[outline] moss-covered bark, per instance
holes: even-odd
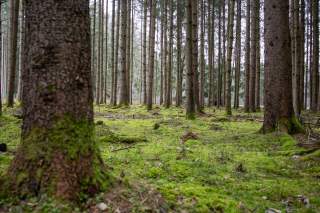
[[[51,129],[35,128],[28,134],[22,138],[22,143],[8,172],[8,178],[5,182],[5,191],[10,195],[15,195],[21,197],[36,196],[40,194],[47,194],[47,195],[68,200],[76,200],[81,198],[80,196],[84,194],[92,195],[97,192],[106,187],[108,183],[107,176],[104,170],[103,163],[100,158],[99,151],[94,138],[94,129],[93,125],[84,121],[76,121],[66,116],[64,119],[58,119]]]

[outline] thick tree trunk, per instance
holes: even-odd
[[[127,65],[127,60],[126,56],[127,52],[127,25],[127,0],[121,0],[121,26],[120,51],[120,59],[121,57],[120,64],[120,84],[121,82],[120,89],[120,97],[119,104],[124,106],[128,106],[129,104],[128,100],[127,79],[127,69],[126,71]]]
[[[194,45],[193,38],[194,34],[193,17],[193,13],[198,9],[197,7],[198,1],[196,0],[187,0],[186,5],[187,26],[186,35],[186,50],[187,62],[186,66],[187,70],[187,89],[186,94],[187,98],[186,111],[186,115],[187,119],[194,119],[195,117],[195,113],[196,109],[195,104],[194,78],[195,74],[195,69],[194,63],[197,59],[193,57],[194,51],[195,53],[194,48],[198,48]]]
[[[152,100],[153,94],[153,89],[154,69],[154,65],[155,45],[155,31],[156,23],[155,25],[156,19],[156,0],[150,0],[150,18],[149,37],[149,61],[148,78],[148,82],[147,105],[147,109],[150,110],[152,109],[153,99]]]
[[[241,65],[241,0],[237,0],[237,10],[236,29],[236,34],[235,53],[235,59],[236,57],[235,66],[235,84],[234,103],[234,108],[237,109],[239,108],[240,83]]]
[[[265,133],[276,131],[282,131],[290,133],[294,133],[303,130],[295,116],[292,103],[292,71],[290,35],[289,24],[289,1],[267,0],[269,1],[265,1],[265,45],[265,106],[264,123],[261,131]]]
[[[22,142],[8,171],[8,181],[5,185],[8,193],[22,197],[43,194],[66,200],[78,200],[81,192],[88,193],[94,193],[101,189],[102,165],[94,138],[92,82],[90,72],[90,30],[89,1],[85,0],[63,1],[56,1],[52,0],[42,1],[31,0],[26,2],[26,32],[25,53],[26,65],[22,73],[23,87],[23,111]]]
[[[233,35],[235,8],[234,10],[235,4],[235,0],[229,0],[228,3],[228,18],[227,37],[227,50],[226,69],[226,84],[227,82],[226,91],[226,102],[225,104],[227,116],[232,114],[231,105],[231,87],[232,81],[231,77],[232,67],[232,61],[233,41]]]
[[[2,114],[2,70],[3,72],[2,65],[3,58],[2,55],[2,28],[0,24],[0,117]],[[1,18],[2,4],[2,3],[0,3],[0,16]]]
[[[245,112],[249,112],[250,110],[250,39],[250,20],[250,10],[251,12],[250,0],[247,0],[246,17],[246,48],[245,59],[245,102],[244,104]]]
[[[172,97],[172,68],[173,60],[172,56],[173,52],[173,0],[168,0],[169,4],[168,5],[170,13],[170,17],[169,22],[170,23],[169,28],[169,45],[167,55],[168,53],[167,70],[167,77],[166,82],[167,88],[165,96],[165,107],[168,108],[171,106],[172,102],[171,103]]]
[[[9,53],[9,78],[8,97],[8,101],[7,103],[8,107],[13,107],[14,103],[14,97],[16,89],[16,74],[17,54],[17,46],[18,28],[18,24],[19,4],[19,0],[10,0],[9,3],[9,7],[10,13],[9,11],[10,20],[9,24],[10,28]]]

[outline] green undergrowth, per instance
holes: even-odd
[[[317,150],[312,152],[297,146],[297,142],[290,136],[286,134],[276,133],[264,135],[259,133],[262,123],[262,113],[247,114],[242,111],[234,111],[232,116],[226,116],[224,110],[214,109],[206,109],[206,114],[198,116],[195,120],[186,120],[184,110],[180,108],[165,109],[160,106],[151,111],[147,111],[145,107],[135,106],[128,108],[113,108],[106,106],[96,106],[96,135],[103,159],[113,176],[118,177],[129,183],[136,182],[147,183],[156,188],[173,212],[263,212],[270,207],[284,211],[287,207],[296,212],[320,212],[320,154]],[[0,120],[0,141],[5,140],[13,152],[19,140],[20,121],[6,113]],[[0,176],[4,175],[4,171],[12,158],[12,153],[0,154]],[[181,140],[182,136],[190,132],[195,133],[197,139]],[[310,205],[305,205],[298,199],[302,196],[308,198]]]

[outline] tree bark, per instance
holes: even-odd
[[[100,190],[104,175],[102,164],[94,137],[92,84],[90,70],[90,30],[89,1],[85,0],[63,1],[48,0],[44,1],[31,0],[26,2],[26,34],[25,51],[26,65],[22,73],[23,87],[23,98],[22,102],[23,110],[22,142],[8,171],[8,179],[5,185],[8,193],[22,197],[44,194],[66,200],[78,200],[81,192],[94,194]]]
[[[204,49],[205,43],[204,39],[205,31],[205,5],[204,0],[200,0],[201,8],[200,7],[201,12],[200,19],[200,60],[200,77],[199,96],[199,107],[202,112],[204,109],[205,102],[204,98],[205,88],[205,65],[206,67],[205,60],[205,56]]]
[[[234,10],[235,4],[235,0],[229,0],[228,3],[228,10],[229,10],[228,14],[228,18],[227,37],[227,50],[226,69],[226,84],[227,82],[226,91],[226,104],[225,102],[227,116],[228,115],[232,115],[231,104],[231,87],[232,81],[231,77],[232,67],[232,61],[233,41],[233,34],[234,22],[234,18],[235,8]]]
[[[245,112],[249,112],[250,110],[250,36],[250,20],[251,22],[250,15],[251,8],[250,4],[250,0],[247,0],[246,17],[246,48],[245,59],[245,102],[244,104]]]
[[[240,90],[240,84],[241,64],[241,15],[241,0],[237,0],[237,10],[236,29],[236,35],[235,54],[235,59],[236,57],[235,66],[235,84],[234,103],[234,108],[237,109],[239,108],[239,102],[240,96],[239,98]]]
[[[173,51],[173,0],[168,0],[168,5],[170,13],[169,18],[170,18],[169,21],[169,45],[167,55],[168,55],[167,68],[167,77],[166,82],[167,88],[165,96],[165,107],[168,108],[171,106],[172,102],[171,103],[172,97],[172,67],[173,61],[172,57]]]
[[[176,98],[176,106],[179,107],[182,105],[182,78],[183,74],[182,63],[181,53],[182,45],[182,23],[183,13],[182,9],[183,5],[182,6],[182,1],[177,1],[177,79]]]
[[[311,111],[316,112],[320,106],[318,102],[319,96],[318,98],[319,90],[319,1],[317,0],[312,0],[312,15],[313,41],[312,46],[313,44],[312,51],[312,68],[311,73],[312,77],[311,92]]]
[[[148,82],[147,105],[147,109],[150,110],[152,109],[153,99],[152,100],[153,94],[153,89],[154,69],[154,65],[155,45],[155,31],[156,23],[155,25],[156,19],[156,0],[150,0],[150,18],[149,37],[149,61],[148,78]]]
[[[9,77],[8,98],[8,104],[7,102],[8,107],[13,107],[14,103],[14,97],[16,89],[16,72],[17,52],[17,46],[18,28],[18,24],[19,4],[19,0],[10,0],[9,3],[9,10],[10,10],[9,14],[10,20],[9,24],[10,28],[9,53]]]
[[[294,114],[292,102],[292,69],[290,36],[289,23],[289,1],[267,0],[269,1],[265,1],[265,18],[264,16],[265,24],[265,101],[264,123],[262,128],[262,132],[265,133],[276,131],[281,131],[291,133],[302,131],[302,128]]]
[[[110,104],[113,105],[117,105],[115,104],[114,103],[114,93],[116,92],[116,88],[114,87],[115,83],[115,76],[116,70],[115,72],[116,67],[115,62],[115,2],[117,1],[113,0],[112,3],[112,8],[111,33],[111,97]]]

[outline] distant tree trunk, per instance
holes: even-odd
[[[103,103],[106,104],[107,104],[108,88],[108,81],[109,77],[108,74],[109,66],[109,62],[108,57],[109,57],[108,53],[109,49],[107,48],[108,46],[108,35],[109,31],[108,24],[109,20],[108,13],[109,6],[108,2],[110,2],[107,0],[106,2],[106,6],[105,23],[105,70],[104,75],[105,73],[104,84],[104,90]]]
[[[22,197],[31,197],[43,194],[60,199],[74,201],[79,199],[81,192],[92,194],[99,191],[103,180],[102,163],[94,138],[92,83],[90,75],[90,27],[89,4],[87,0],[60,1],[50,0],[42,1],[30,0],[25,3],[26,11],[26,38],[25,47],[26,65],[22,73],[23,87],[24,85],[22,105],[23,109],[22,142],[8,171],[8,178],[5,190],[10,194]],[[41,38],[33,35],[42,35]]]
[[[182,44],[181,39],[182,41],[182,23],[183,13],[182,8],[183,6],[182,1],[177,1],[177,79],[176,98],[176,106],[179,107],[182,105],[182,74],[183,76],[182,61],[181,54]]]
[[[205,29],[205,5],[204,0],[200,0],[201,7],[200,26],[200,68],[200,78],[199,97],[199,107],[201,111],[203,111],[205,102],[204,98],[205,82],[205,65],[206,67],[205,60],[205,55],[204,51],[205,45],[204,41]]]
[[[144,0],[144,16],[143,21],[144,19],[143,30],[143,58],[142,62],[143,66],[143,103],[146,104],[147,104],[147,23],[148,17],[147,19],[148,5],[148,0]]]
[[[114,87],[115,81],[115,76],[116,70],[115,72],[116,67],[115,62],[115,2],[117,1],[113,0],[112,3],[112,8],[111,33],[111,90],[110,99],[111,97],[110,104],[113,105],[117,105],[115,104],[114,103],[114,93],[116,92],[116,88]]]
[[[214,105],[214,98],[215,100],[214,89],[214,19],[215,21],[214,12],[213,2],[212,0],[208,0],[208,35],[207,33],[208,41],[208,62],[209,82],[209,90],[208,88],[209,95],[208,106],[211,107]]]
[[[222,13],[221,6],[218,7],[219,11],[219,15],[218,32],[218,69],[218,81],[217,98],[217,107],[219,108],[222,104],[222,88],[223,86],[222,79],[223,81],[222,62],[223,64],[222,59],[222,32],[221,28],[222,22]],[[214,6],[213,9],[214,11]]]
[[[226,70],[226,84],[227,82],[226,91],[226,104],[225,102],[227,116],[232,114],[231,105],[231,87],[232,81],[231,77],[232,67],[232,61],[233,41],[233,35],[235,8],[235,0],[229,0],[228,3],[228,18],[227,37],[227,51]]]
[[[234,104],[234,108],[237,109],[239,108],[239,102],[240,96],[239,98],[240,88],[240,84],[241,64],[241,15],[241,0],[237,0],[237,10],[236,29],[236,34],[235,53],[235,59],[236,57],[235,65],[235,85]]]
[[[167,103],[166,102],[166,97],[168,93],[168,83],[167,85],[168,79],[168,31],[168,1],[170,0],[164,0],[164,6],[163,11],[164,9],[163,19],[164,27],[163,25],[164,31],[164,42],[163,46],[164,50],[163,65],[164,68],[163,73],[163,84],[164,88],[163,97],[163,101],[164,107]]]
[[[312,77],[311,92],[311,111],[316,112],[318,109],[318,104],[320,106],[318,103],[319,85],[319,1],[317,0],[312,0],[312,17],[313,33],[312,62],[312,68],[311,73]]]
[[[100,35],[100,77],[101,75],[100,82],[100,96],[99,103],[102,104],[104,103],[104,92],[105,84],[104,86],[105,80],[105,76],[104,57],[104,0],[101,0],[100,11],[100,31],[99,29]]]
[[[245,105],[244,103],[245,112],[249,112],[250,110],[250,39],[250,15],[251,9],[250,4],[250,0],[245,0],[247,1],[246,16],[246,44],[245,63]]]
[[[256,93],[255,95],[256,87],[256,67],[257,63],[256,62],[257,58],[256,53],[257,55],[257,31],[259,7],[260,1],[258,0],[251,0],[251,6],[252,10],[251,17],[251,39],[250,50],[251,48],[250,55],[250,81],[249,86],[250,84],[249,93],[250,94],[249,101],[249,107],[251,112],[256,112],[256,105],[255,107],[256,102],[255,97],[256,99]]]
[[[186,35],[186,51],[187,61],[186,59],[187,64],[186,69],[187,67],[187,87],[186,96],[187,94],[186,115],[187,119],[194,119],[196,110],[195,105],[195,97],[194,84],[195,68],[194,63],[197,59],[193,57],[194,52],[195,53],[194,49],[199,47],[194,46],[193,37],[195,33],[194,32],[194,28],[193,13],[198,13],[194,10],[197,10],[198,1],[196,0],[187,0],[186,5],[187,26]]]
[[[289,1],[267,0],[269,1],[265,1],[265,45],[265,106],[264,123],[262,128],[262,132],[265,133],[276,131],[282,131],[290,133],[294,133],[303,130],[295,116],[292,103],[292,76],[291,49],[289,23]]]
[[[120,84],[121,82],[120,89],[120,97],[119,104],[121,105],[128,106],[129,104],[127,91],[128,93],[127,86],[127,70],[126,72],[127,64],[127,58],[126,60],[127,48],[127,11],[128,13],[127,6],[127,0],[121,0],[121,26],[120,51],[120,59],[121,57],[120,64]]]
[[[155,31],[156,23],[155,25],[156,19],[156,0],[150,0],[150,18],[149,37],[149,61],[148,78],[148,82],[147,105],[147,109],[150,110],[152,109],[153,99],[152,100],[153,94],[153,89],[154,69],[154,65],[155,45]]]
[[[126,51],[126,74],[127,92],[127,99],[128,105],[130,102],[130,85],[131,79],[130,81],[131,65],[131,37],[133,36],[131,33],[131,14],[132,12],[131,7],[132,3],[131,0],[127,0],[127,37],[126,46],[127,44]]]
[[[9,53],[10,54],[9,61],[9,72],[10,76],[9,77],[8,98],[8,104],[7,102],[8,107],[13,107],[14,103],[14,97],[16,85],[16,72],[17,52],[17,44],[18,28],[19,0],[10,0],[9,3],[9,13],[10,19],[9,24],[10,28]]]
[[[102,71],[101,64],[101,21],[102,9],[101,11],[102,4],[102,0],[99,0],[98,11],[98,33],[97,50],[97,67],[96,84],[96,100],[95,100],[97,105],[101,104],[100,103],[101,93],[101,80],[102,76],[101,75]]]
[[[255,92],[255,104],[256,110],[260,111],[260,91],[261,87],[260,83],[261,77],[261,72],[260,51],[261,48],[260,43],[260,1],[261,0],[257,1],[257,12],[256,31],[256,73]]]
[[[226,0],[222,0],[222,5],[221,3],[222,9],[222,36],[223,34],[222,41],[222,56],[223,78],[223,94],[222,105],[225,106],[226,102],[226,93],[227,81],[226,77],[227,73],[226,68],[226,39],[227,35],[226,34]]]
[[[93,17],[93,22],[92,39],[92,63],[91,67],[92,71],[92,81],[93,91],[95,95],[96,93],[96,81],[97,77],[96,62],[96,16],[97,4],[97,0],[94,0]]]
[[[300,87],[299,96],[300,110],[306,109],[305,108],[304,103],[305,95],[304,91],[305,85],[305,45],[305,0],[301,0],[301,7],[300,24],[301,25],[300,30],[300,39],[301,44],[300,55],[300,63],[301,61],[300,68],[300,76],[299,89]]]
[[[167,73],[167,77],[166,82],[167,88],[165,96],[165,107],[168,108],[171,106],[172,94],[172,67],[173,61],[172,57],[173,51],[173,0],[168,0],[169,4],[168,5],[170,13],[169,26],[169,49],[167,53],[168,55]]]

